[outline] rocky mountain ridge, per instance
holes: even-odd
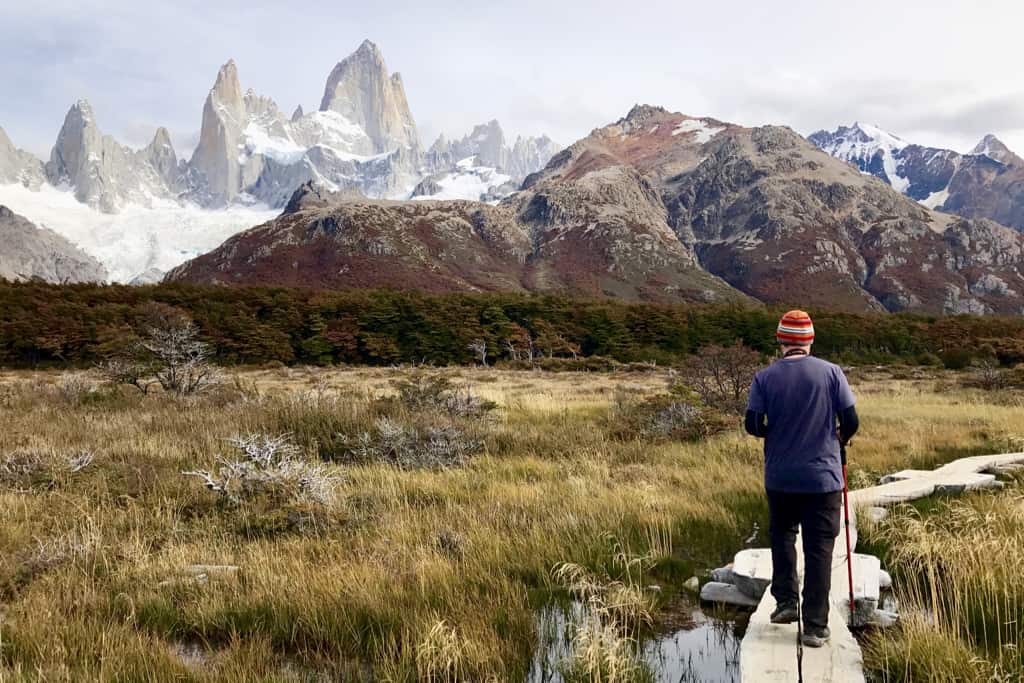
[[[854,310],[917,310],[941,313],[1020,313],[1024,308],[1024,236],[988,220],[967,220],[930,210],[824,152],[788,128],[775,126],[747,128],[709,118],[694,118],[655,107],[638,105],[624,118],[577,141],[524,181],[522,190],[493,207],[458,202],[376,203],[329,197],[304,189],[280,218],[236,236],[216,250],[176,269],[170,279],[231,284],[266,283],[317,286],[382,286],[427,289],[519,289],[661,301],[747,299]]]
[[[422,179],[435,179],[420,188],[419,195],[429,195],[443,177],[465,175],[456,162],[477,155],[477,167],[488,166],[487,144],[474,144],[467,134],[458,150],[428,155],[423,149],[400,74],[389,72],[379,47],[365,40],[355,52],[339,62],[328,74],[319,110],[306,114],[300,105],[288,118],[271,98],[242,88],[237,65],[231,59],[220,68],[203,106],[199,141],[189,160],[179,159],[164,128],[157,129],[151,144],[139,151],[126,147],[101,131],[89,102],[81,100],[71,107],[46,165],[15,147],[0,129],[0,183],[18,182],[36,188],[43,182],[72,190],[78,200],[104,213],[116,213],[129,205],[152,206],[160,201],[189,202],[211,209],[259,203],[280,208],[301,184],[314,180],[330,190],[357,189],[369,197],[408,197]],[[499,141],[495,186],[483,185],[472,199],[492,199],[509,194],[526,174],[540,169],[556,150],[548,137],[519,139],[514,147],[507,150],[498,122],[491,122]],[[459,178],[464,194],[468,186]]]
[[[1024,232],[1024,161],[993,135],[987,135],[966,155],[956,151],[913,144],[884,131],[876,126],[855,123],[851,126],[841,126],[833,131],[819,131],[808,137],[812,142],[827,152],[888,183],[895,189],[918,201],[928,208],[944,211],[970,218],[987,218]]]
[[[11,211],[8,207],[0,205],[0,241],[4,246],[0,253],[0,278],[13,281],[38,279],[53,283],[95,282],[106,279],[106,271],[100,263],[77,248],[61,236],[49,230],[39,228],[23,217]]]

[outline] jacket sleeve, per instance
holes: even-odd
[[[766,414],[752,410],[747,410],[744,424],[746,432],[752,436],[762,438],[766,436],[767,432]]]
[[[839,413],[838,419],[839,423],[839,437],[842,444],[847,444],[857,432],[859,427],[859,420],[855,406],[851,405]]]

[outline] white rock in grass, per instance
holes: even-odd
[[[867,507],[865,511],[866,518],[873,523],[878,523],[886,519],[889,515],[889,509],[882,507]]]
[[[224,577],[235,576],[240,570],[239,566],[229,565],[215,565],[197,564],[188,566],[186,572],[196,577],[204,576],[211,577]]]

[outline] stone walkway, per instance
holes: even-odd
[[[764,591],[757,608],[751,618],[740,648],[740,679],[744,682],[770,683],[774,681],[792,683],[798,680],[796,637],[796,625],[772,625],[768,619],[776,604],[767,588],[771,578],[771,555],[769,550],[745,550],[737,554],[732,570],[736,588],[747,594],[753,591]],[[907,470],[885,477],[880,485],[850,492],[852,542],[856,548],[856,512],[879,514],[878,508],[925,497],[937,493],[957,493],[967,490],[1000,486],[993,471],[1024,462],[1024,453],[962,458],[932,471]],[[864,682],[861,649],[848,628],[849,616],[845,531],[841,530],[836,542],[833,567],[830,616],[831,642],[821,649],[804,648],[803,679],[809,682]],[[855,619],[859,623],[872,618],[878,604],[881,576],[879,561],[874,557],[854,553]],[[802,568],[799,538],[797,544]]]

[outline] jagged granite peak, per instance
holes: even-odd
[[[437,168],[443,168],[473,156],[476,164],[491,167],[503,171],[508,167],[510,150],[506,144],[503,130],[497,119],[476,125],[471,132],[458,140],[448,141],[442,133],[428,151],[429,156],[428,165]]]
[[[968,218],[987,218],[1019,230],[1024,230],[1024,162],[993,135],[988,135],[967,155],[952,150],[913,144],[875,126],[856,123],[852,126],[841,126],[834,131],[819,131],[809,136],[809,140],[828,153],[852,164],[861,171],[875,176],[928,208],[955,213]]]
[[[153,140],[144,150],[144,154],[148,161],[168,186],[174,188],[178,184],[180,176],[178,161],[168,130],[160,126],[155,133]]]
[[[562,147],[545,134],[538,137],[527,137],[517,136],[516,140],[511,149],[508,163],[507,172],[521,183],[527,176],[544,168],[553,156],[562,148]]]
[[[978,144],[971,150],[970,154],[977,155],[984,155],[1009,166],[1020,166],[1024,165],[1024,160],[1012,151],[998,138],[992,134],[986,134]]]
[[[373,43],[366,39],[355,52],[337,64],[328,77],[320,107],[321,111],[332,111],[342,115],[345,119],[361,127],[373,141],[375,154],[386,153],[405,148],[419,155],[421,147],[415,122],[410,111],[400,74],[389,76],[381,50]]]
[[[191,158],[190,165],[199,178],[197,196],[201,203],[210,206],[223,206],[235,199],[241,191],[242,184],[238,150],[247,121],[246,103],[243,97],[236,63],[231,59],[220,68],[204,104],[199,142]]]
[[[37,227],[27,219],[15,213],[5,206],[0,205],[0,241],[5,246],[0,252],[0,278],[11,280],[41,280],[54,283],[93,282],[106,282],[107,272],[99,262],[79,249],[65,238],[50,230]]]
[[[0,126],[0,184],[7,183],[17,183],[33,189],[38,189],[45,180],[43,162],[30,153],[15,147],[5,131]]]
[[[558,150],[558,146],[546,136],[535,138],[518,137],[512,148],[508,145],[503,129],[496,119],[475,126],[471,132],[460,139],[449,141],[442,133],[426,153],[426,168],[431,173],[414,188],[413,197],[432,196],[443,198],[458,198],[454,188],[470,188],[473,192],[483,189],[478,195],[482,200],[489,201],[500,199],[517,190],[526,176],[541,169]]]
[[[293,124],[294,123],[301,119],[304,115],[304,109],[300,103],[294,110],[290,120]]]
[[[45,168],[47,178],[53,185],[72,187],[78,200],[104,212],[115,213],[125,204],[136,203],[147,205],[156,197],[171,197],[173,193],[162,173],[153,166],[149,148],[137,151],[121,145],[111,136],[102,134],[92,108],[84,98],[75,103],[69,110]]]

